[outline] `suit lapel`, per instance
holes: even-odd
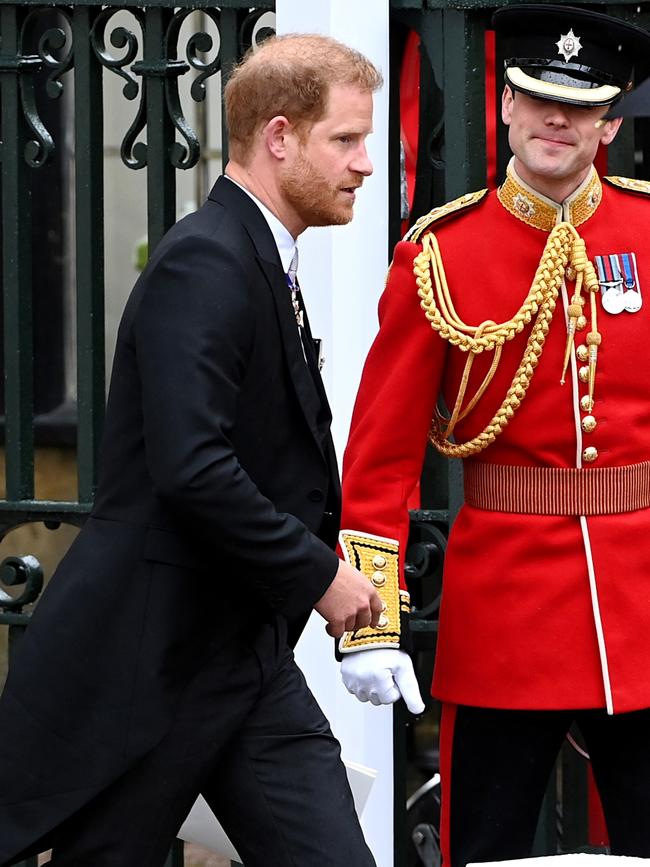
[[[319,397],[320,405],[321,409],[319,413],[318,425],[322,436],[324,437],[329,433],[332,420],[332,415],[328,400],[318,366],[318,361],[316,349],[306,309],[305,308],[304,313],[305,352],[312,377],[312,379]]]
[[[293,386],[306,420],[319,447],[323,451],[323,440],[329,430],[331,416],[320,376],[314,378],[304,357],[285,273],[282,268],[274,237],[263,215],[252,199],[235,184],[223,177],[216,181],[209,198],[216,200],[238,215],[256,250],[257,263],[272,294],[285,355]]]

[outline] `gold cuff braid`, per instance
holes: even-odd
[[[346,561],[367,576],[379,594],[384,605],[384,610],[376,627],[368,627],[344,634],[339,643],[339,652],[343,653],[372,648],[399,648],[401,641],[401,618],[410,613],[410,600],[408,592],[400,589],[398,560],[399,544],[394,540],[347,530],[342,530],[338,538]]]

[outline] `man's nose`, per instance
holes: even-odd
[[[373,166],[367,152],[365,144],[361,144],[358,148],[350,165],[351,170],[365,176],[371,175],[373,171]]]
[[[563,108],[561,103],[552,103],[550,106],[545,119],[548,124],[559,126],[567,126],[569,123],[569,119],[568,112]]]

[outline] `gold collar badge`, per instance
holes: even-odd
[[[578,189],[562,203],[555,202],[530,188],[518,177],[511,163],[508,167],[505,181],[497,192],[499,200],[505,209],[525,223],[544,232],[550,232],[554,226],[563,221],[569,222],[575,226],[579,226],[593,215],[602,200],[602,184],[596,171],[592,168],[591,173]]]

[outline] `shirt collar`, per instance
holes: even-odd
[[[295,239],[281,222],[263,203],[244,186],[227,175],[224,176],[236,185],[250,197],[261,211],[273,235],[278,251],[283,268],[286,273],[292,260],[296,247]]]
[[[506,210],[525,223],[546,232],[550,232],[557,223],[564,221],[570,222],[575,226],[582,224],[594,214],[602,199],[602,186],[598,175],[593,165],[586,179],[574,192],[561,203],[556,202],[531,188],[519,177],[514,168],[514,158],[512,158],[507,169],[506,179],[497,192],[499,200]]]

